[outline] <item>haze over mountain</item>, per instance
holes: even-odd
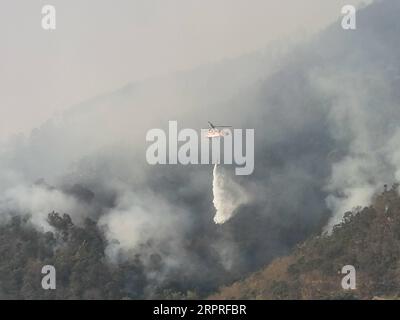
[[[187,70],[203,64],[239,56],[264,48],[272,42],[290,37],[297,40],[319,31],[337,18],[343,5],[348,4],[357,5],[371,0],[336,0],[332,1],[306,0],[299,2],[291,0],[253,0],[250,6],[246,0],[172,0],[168,1],[148,0],[119,0],[117,5],[108,1],[88,0],[50,1],[56,10],[56,30],[48,32],[41,27],[42,7],[48,4],[42,0],[5,0],[0,3],[0,37],[2,41],[0,54],[0,111],[8,116],[0,118],[0,142],[7,136],[20,132],[27,133],[46,120],[55,112],[60,112],[73,105],[97,95],[120,87],[129,82],[141,82],[146,79],[182,70]]]
[[[47,122],[26,137],[18,136],[3,146],[0,155],[1,218],[7,227],[21,224],[13,216],[31,215],[28,225],[38,230],[54,232],[55,247],[79,248],[81,228],[98,228],[92,250],[100,250],[100,260],[125,269],[126,280],[134,276],[141,289],[136,292],[128,283],[120,296],[141,297],[154,297],[164,290],[184,292],[192,290],[203,296],[260,268],[276,257],[284,255],[310,235],[327,230],[340,221],[344,213],[359,205],[368,205],[377,191],[386,183],[399,180],[400,100],[398,88],[400,77],[398,32],[400,28],[400,2],[393,0],[377,1],[357,13],[357,31],[344,31],[338,21],[311,40],[288,50],[273,49],[168,77],[131,85],[88,101]],[[251,201],[239,207],[232,219],[222,225],[215,225],[213,218],[215,211],[212,199],[212,166],[202,165],[184,166],[150,166],[145,162],[146,132],[153,128],[167,128],[168,120],[177,120],[180,128],[203,128],[209,120],[231,124],[235,128],[255,128],[255,172],[250,176],[234,176],[233,167],[223,167],[241,187],[252,195]],[[59,223],[56,215],[49,224],[48,216],[53,210],[71,216]],[[45,255],[47,262],[51,263],[53,255]],[[105,237],[100,242],[97,232]],[[68,275],[64,283],[68,289]]]

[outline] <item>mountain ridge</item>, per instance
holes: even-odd
[[[245,279],[226,287],[221,288],[219,292],[210,296],[210,299],[345,299],[374,299],[379,298],[400,299],[400,206],[399,185],[395,184],[392,188],[376,196],[371,206],[355,209],[346,213],[343,222],[335,226],[331,234],[323,234],[312,237],[296,247],[290,255],[278,258],[264,268]],[[356,282],[357,286],[355,290],[344,290],[341,286],[342,277],[346,276],[340,272],[345,265],[353,265],[356,270]]]

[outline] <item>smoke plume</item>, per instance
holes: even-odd
[[[248,197],[245,192],[245,190],[230,177],[219,170],[217,170],[218,165],[215,163],[213,171],[213,197],[214,195],[213,203],[216,210],[216,213],[214,217],[214,222],[217,224],[223,224],[233,217],[236,212],[236,210],[239,206],[244,204],[248,201]]]

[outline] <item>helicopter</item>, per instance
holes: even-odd
[[[230,128],[233,126],[227,126],[215,125],[208,121],[209,127],[206,137],[211,139],[213,138],[222,137],[226,136],[230,134],[230,130],[225,130],[225,128]]]

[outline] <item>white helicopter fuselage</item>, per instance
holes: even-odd
[[[216,129],[209,129],[207,133],[207,138],[212,138],[223,137],[229,135],[230,130],[226,130],[222,129],[223,130],[218,129],[214,128]]]

